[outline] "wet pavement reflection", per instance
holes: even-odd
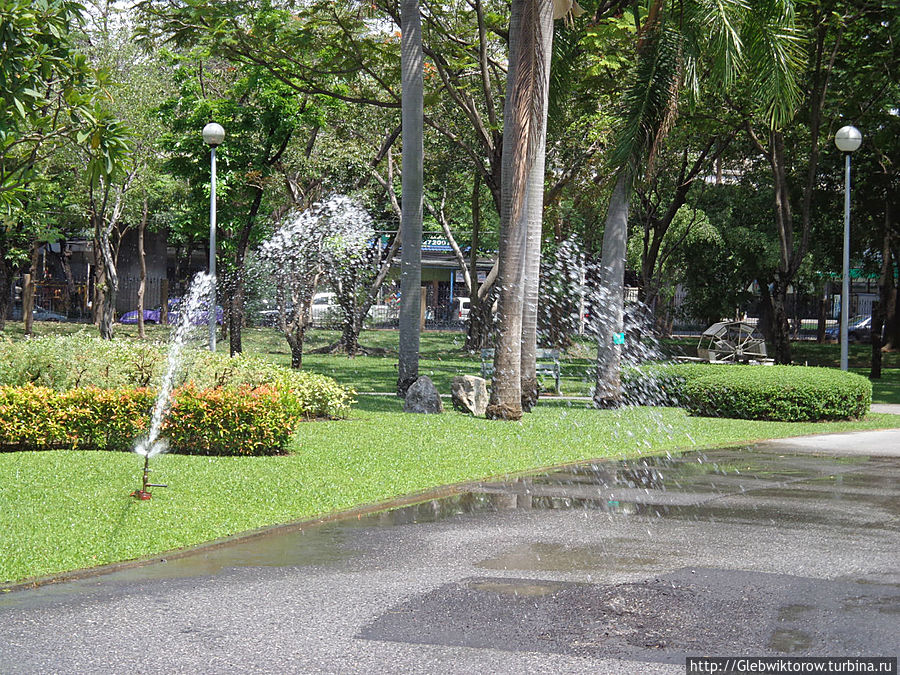
[[[734,653],[807,655],[896,653],[900,582],[896,572],[900,463],[896,458],[815,456],[750,448],[693,452],[681,455],[591,462],[497,481],[476,482],[320,522],[299,523],[182,552],[109,573],[0,595],[0,643],[19,645],[17,654],[33,654],[34,626],[79,624],[82,631],[112,632],[130,645],[136,602],[149,621],[163,615],[146,639],[174,642],[189,659],[216,652],[202,640],[258,642],[290,618],[286,645],[305,641],[307,651],[337,642],[341,655],[383,649],[388,645],[428,645],[442,649],[495,651],[682,664],[685,654]],[[0,671],[20,657],[0,651]],[[89,660],[91,639],[81,642]]]
[[[572,510],[599,511],[611,517],[750,523],[820,524],[896,530],[900,499],[896,486],[897,463],[889,459],[863,457],[843,458],[761,453],[735,449],[687,453],[676,456],[593,462],[544,473],[520,476],[504,482],[484,482],[466,485],[456,494],[324,523],[307,523],[184,553],[170,559],[156,558],[145,565],[110,573],[114,581],[208,576],[239,567],[327,567],[354,561],[360,554],[351,533],[370,528],[398,527],[510,511]],[[477,564],[488,569],[568,570],[651,565],[655,558],[615,550],[614,542],[605,542],[602,548],[569,548],[546,544],[528,544]],[[68,583],[65,592],[74,592],[93,583],[90,579]],[[755,497],[752,508],[737,497],[749,494]],[[0,607],[14,601],[14,596],[0,597]]]

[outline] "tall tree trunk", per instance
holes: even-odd
[[[593,398],[595,406],[603,408],[619,407],[622,399],[621,382],[621,340],[624,335],[624,277],[631,176],[626,168],[619,172],[610,201],[605,226],[601,253],[600,296],[594,310],[597,314],[598,346],[596,385]]]
[[[424,117],[423,102],[423,61],[421,20],[418,0],[402,0],[401,12],[402,129],[401,226],[402,234],[399,351],[397,394],[404,397],[408,389],[418,378],[420,338],[421,273],[421,253],[423,206],[423,163],[424,159],[423,130]]]
[[[541,122],[535,138],[534,158],[527,181],[527,234],[525,258],[521,361],[521,402],[523,411],[529,412],[538,401],[539,387],[536,372],[537,329],[539,305],[539,290],[541,255],[546,137],[546,120],[548,107],[549,81],[553,36],[553,16],[551,11],[544,11],[540,14],[543,63],[543,81],[540,85],[542,98],[539,102],[541,109]]]
[[[4,330],[9,312],[10,300],[13,278],[13,271],[6,259],[6,255],[5,242],[2,233],[0,233],[0,330]]]
[[[881,379],[882,355],[883,340],[882,336],[887,317],[887,310],[890,306],[891,295],[894,287],[893,278],[893,269],[891,253],[891,231],[889,218],[886,210],[885,226],[883,236],[882,259],[882,267],[878,285],[879,297],[873,308],[871,327],[872,358],[869,379]]]
[[[539,0],[513,0],[511,8],[509,65],[507,76],[507,95],[505,104],[502,160],[501,219],[499,286],[499,334],[495,351],[493,380],[490,402],[486,414],[489,418],[516,420],[522,417],[522,389],[521,372],[523,309],[529,217],[529,181],[533,175],[539,147],[546,123],[546,56],[542,51],[549,39],[543,32],[552,28],[552,3]]]
[[[828,304],[830,293],[830,282],[826,280],[823,284],[819,296],[819,302],[816,341],[820,344],[825,342],[826,328],[828,309]]]
[[[869,377],[870,380],[880,379],[882,376],[882,332],[885,322],[885,317],[884,306],[880,300],[873,302],[871,325],[871,363]]]
[[[104,282],[104,291],[99,316],[99,332],[102,339],[111,340],[113,336],[113,327],[115,315],[115,308],[118,286],[118,277],[110,239],[111,227],[103,223],[100,228],[100,235],[99,239],[101,252],[103,260]]]
[[[340,350],[352,358],[360,353],[359,339],[359,335],[361,331],[361,323],[355,316],[352,320],[345,317],[342,323],[342,332],[340,340]]]
[[[302,369],[303,343],[304,343],[305,329],[303,322],[299,322],[299,324],[295,330],[291,332],[286,332],[285,335],[291,351],[291,369]]]
[[[143,201],[142,216],[138,230],[138,255],[140,266],[140,278],[137,298],[138,338],[145,339],[144,313],[147,269],[146,264],[145,244],[144,237],[148,214],[148,203],[147,198],[145,195]]]
[[[759,279],[758,282],[760,292],[759,315],[758,328],[763,335],[766,342],[773,346],[775,341],[774,334],[774,323],[773,318],[774,312],[772,299],[768,281],[764,279]]]
[[[24,275],[23,288],[23,311],[24,333],[27,337],[33,335],[33,323],[34,319],[33,314],[36,280],[38,268],[38,245],[36,242],[32,244],[31,251],[29,272]]]
[[[478,351],[489,347],[490,341],[491,325],[490,304],[491,300],[490,293],[484,293],[478,279],[477,259],[480,242],[481,216],[480,191],[481,185],[481,174],[476,172],[473,182],[473,189],[471,201],[472,223],[472,237],[470,243],[469,275],[470,281],[469,293],[470,297],[469,312],[466,328],[466,338],[464,348],[468,351]],[[487,303],[488,311],[484,311]]]
[[[778,275],[774,281],[771,295],[772,307],[772,336],[774,351],[774,359],[776,364],[788,365],[792,363],[790,335],[790,328],[786,306],[787,293],[789,286],[789,282],[783,279]]]
[[[92,277],[93,275],[93,290],[91,300],[91,320],[93,324],[99,326],[100,320],[101,308],[104,302],[105,294],[105,275],[103,257],[100,248],[99,234],[95,229],[95,234],[93,240],[93,253],[94,263]]]
[[[892,351],[900,348],[900,291],[892,275],[890,281],[890,291],[888,295],[885,307],[885,332],[884,346]],[[893,260],[895,265],[900,263],[900,256],[893,255]]]
[[[885,226],[892,233],[888,245],[885,250],[885,257],[890,261],[889,266],[890,272],[887,277],[885,307],[885,333],[884,344],[889,349],[900,349],[900,295],[897,284],[894,279],[893,269],[900,264],[900,229],[892,219],[894,211],[891,207],[891,201],[889,196],[885,201]]]

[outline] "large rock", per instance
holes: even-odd
[[[431,379],[427,376],[420,376],[407,390],[404,407],[404,412],[432,414],[443,413],[443,405],[439,394]]]
[[[451,397],[454,408],[462,412],[469,413],[477,417],[484,417],[489,398],[485,379],[474,376],[454,376],[451,386]]]

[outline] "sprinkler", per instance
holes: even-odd
[[[152,494],[146,489],[150,487],[167,487],[167,484],[159,484],[149,483],[149,474],[151,470],[149,467],[150,452],[145,455],[145,459],[143,473],[142,488],[131,493],[132,496],[141,500],[151,500]]]

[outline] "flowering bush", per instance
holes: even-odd
[[[82,449],[131,451],[138,438],[146,432],[155,393],[146,389],[103,389],[92,387],[62,391],[29,384],[22,387],[0,387],[0,450]],[[277,454],[283,452],[304,412],[294,396],[276,387],[246,387],[234,389],[198,389],[192,384],[174,391],[172,408],[163,425],[162,436],[168,440],[170,451],[189,454],[244,455]]]
[[[162,435],[168,438],[171,450],[191,454],[238,455],[269,455],[282,453],[301,418],[301,410],[292,397],[274,387],[244,388],[236,390],[216,389],[197,390],[192,384],[175,391],[173,405],[164,423]]]

